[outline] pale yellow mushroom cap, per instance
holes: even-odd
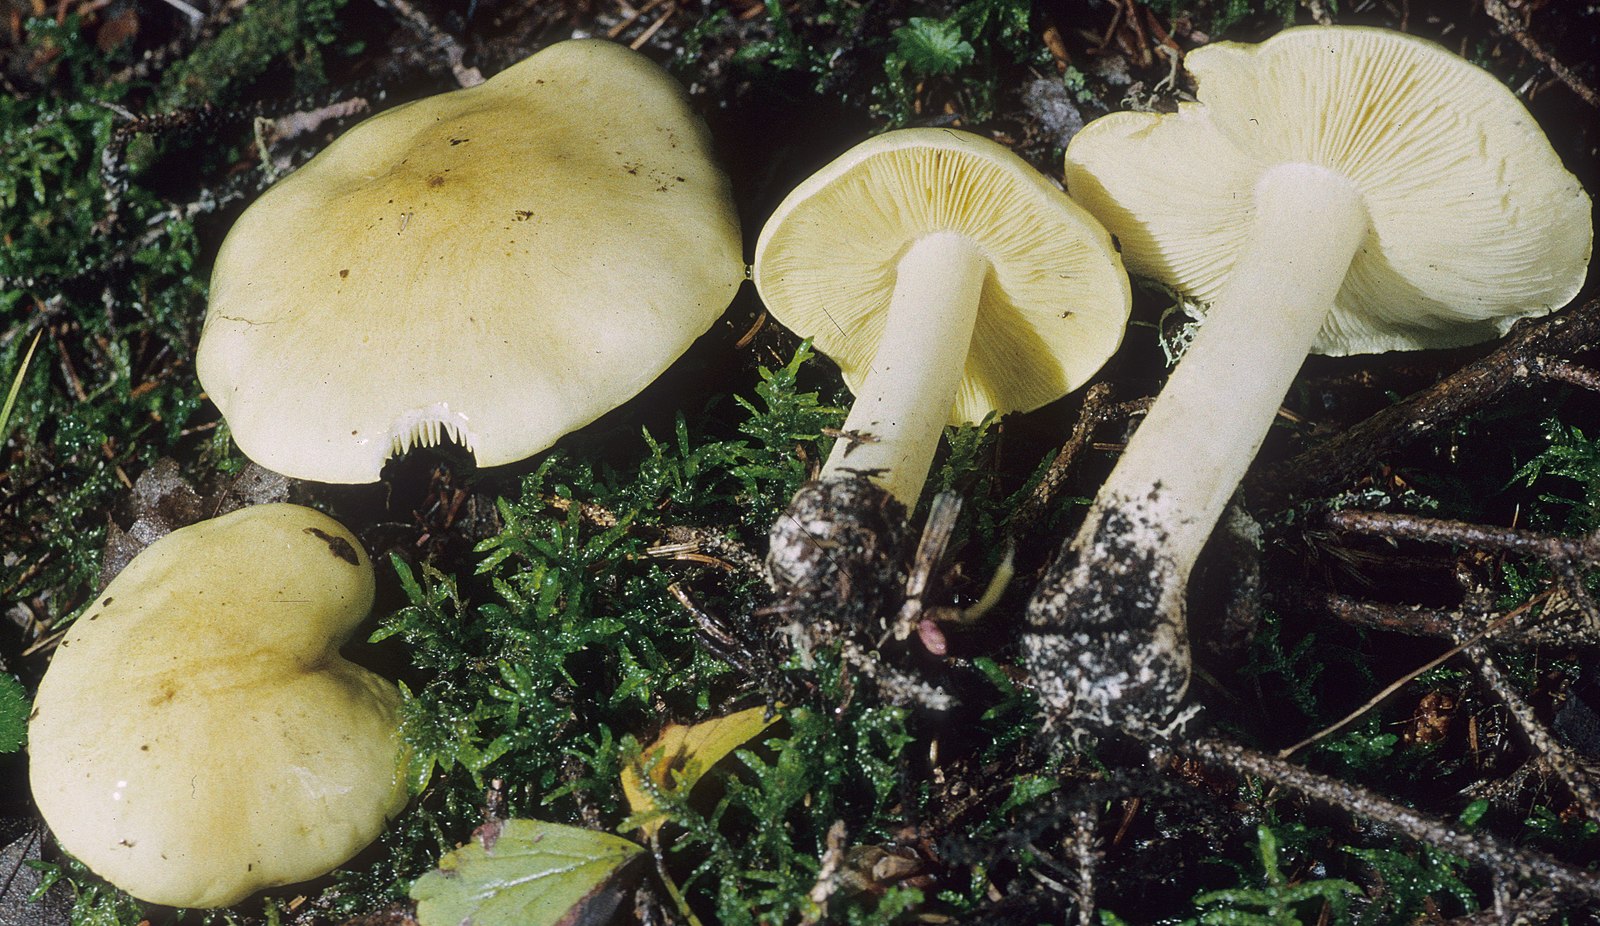
[[[1387,30],[1353,27],[1304,27],[1285,31],[1259,45],[1218,42],[1190,52],[1184,62],[1199,84],[1197,103],[1183,103],[1176,114],[1120,113],[1097,119],[1072,140],[1066,154],[1067,189],[1118,238],[1129,271],[1168,283],[1204,303],[1214,300],[1251,228],[1255,179],[1276,164],[1308,163],[1336,171],[1359,188],[1371,226],[1312,350],[1333,355],[1462,345],[1496,337],[1521,317],[1544,314],[1565,305],[1583,285],[1592,243],[1590,199],[1561,162],[1525,107],[1490,74],[1432,43]]]
[[[1127,276],[1104,228],[1041,175],[1002,145],[969,133],[940,129],[906,129],[883,134],[852,148],[791,191],[767,222],[757,243],[754,278],[762,299],[775,318],[835,360],[852,391],[858,393],[876,354],[901,257],[917,238],[945,230],[968,235],[990,263],[963,378],[949,421],[954,424],[980,421],[988,413],[1032,410],[1057,399],[1088,380],[1118,348],[1132,303]]]
[[[254,203],[231,230],[218,254],[197,364],[199,377],[246,456],[285,475],[328,482],[374,482],[391,454],[450,435],[473,451],[480,466],[520,461],[624,402],[657,377],[721,315],[743,279],[740,236],[728,181],[712,161],[708,134],[672,78],[642,55],[603,40],[555,43],[481,85],[406,104],[360,123]]]
[[[29,731],[30,779],[36,803],[62,847],[114,884],[142,900],[182,907],[214,907],[233,903],[262,888],[304,880],[328,872],[367,845],[406,801],[397,713],[400,697],[396,685],[341,658],[339,650],[372,606],[373,570],[358,540],[337,522],[307,507],[275,504],[252,507],[175,531],[137,555],[68,631],[40,684]]]

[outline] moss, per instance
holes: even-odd
[[[293,73],[292,92],[297,95],[319,88],[325,80],[323,50],[336,40],[336,17],[346,0],[259,0],[246,5],[237,20],[223,28],[212,41],[203,44],[164,74],[156,98],[161,110],[179,109],[207,104],[228,108],[240,100],[250,85],[286,59]]]
[[[828,913],[841,922],[902,922],[923,913],[977,922],[1059,921],[1077,861],[1067,855],[1079,811],[1094,811],[1099,903],[1135,922],[1311,920],[1346,899],[1351,921],[1403,924],[1434,908],[1461,913],[1489,898],[1482,879],[1451,860],[1355,827],[1320,828],[1304,807],[1257,786],[1198,776],[1181,787],[1108,745],[1102,755],[1038,750],[1039,712],[1015,651],[1025,581],[978,628],[952,631],[948,660],[895,651],[896,664],[947,684],[963,701],[947,716],[886,704],[825,643],[801,666],[775,637],[762,576],[728,550],[765,553],[767,532],[842,418],[837,375],[769,328],[749,352],[720,353],[710,402],[640,436],[624,429],[550,455],[515,480],[489,474],[471,488],[492,503],[467,541],[427,556],[411,536],[375,548],[397,606],[377,624],[383,652],[402,661],[414,802],[373,849],[329,880],[228,911],[180,915],[181,922],[329,924],[384,908],[480,822],[488,784],[503,780],[508,813],[617,828],[627,816],[617,772],[668,720],[687,722],[778,699],[784,721],[726,762],[690,797],[670,802],[663,864],[705,922],[794,922],[817,912],[811,895],[831,844],[857,859],[888,851],[907,854],[914,873],[835,892]],[[352,37],[347,19],[370,16],[365,35],[394,27],[381,13],[337,0],[251,0],[230,23],[152,79],[112,80],[134,55],[97,52],[79,19],[26,24],[38,92],[0,94],[0,371],[15,371],[34,331],[46,332],[19,394],[0,492],[0,594],[9,609],[59,624],[97,583],[105,526],[128,498],[123,478],[166,456],[197,482],[242,466],[188,368],[203,308],[207,254],[222,225],[178,219],[172,188],[215,188],[250,144],[232,121],[185,139],[200,166],[185,168],[153,131],[135,170],[118,166],[125,115],[215,104],[232,116],[318,85]],[[819,0],[769,5],[748,20],[715,9],[691,27],[679,65],[690,84],[721,68],[754,100],[804,85],[871,117],[875,127],[957,111],[978,128],[1027,133],[1011,79],[1046,61],[1032,9],[1013,0],[902,6]],[[1313,505],[1268,528],[1266,584],[1275,597],[1249,651],[1195,687],[1221,727],[1267,747],[1318,729],[1439,649],[1332,626],[1304,607],[1301,592],[1411,588],[1369,578],[1376,566],[1319,535]],[[1465,422],[1329,504],[1390,507],[1578,532],[1596,525],[1595,412],[1541,393]],[[1037,481],[1050,449],[1009,421],[955,431],[935,481],[966,502],[940,581],[956,602],[972,601],[1005,551],[1008,515]],[[1496,775],[1455,739],[1426,750],[1396,738],[1418,697],[1384,706],[1307,760],[1342,777],[1383,784],[1436,813],[1466,784]],[[1491,812],[1481,823],[1572,858],[1592,857],[1599,837],[1554,793]],[[1272,27],[1298,13],[1288,0],[1158,2],[1157,15],[1188,13],[1213,34]],[[76,892],[75,922],[126,926],[163,918],[63,859],[52,873]],[[1541,652],[1504,660],[1523,691],[1577,684],[1575,653]],[[1541,566],[1521,561],[1475,566],[1506,608],[1549,587]],[[1162,375],[1154,340],[1136,329],[1114,379],[1130,396]],[[663,539],[686,532],[722,545],[698,560],[659,555]],[[1035,562],[1072,526],[1072,507],[1063,501],[1033,540]],[[43,663],[7,638],[1,655],[28,686]],[[1297,409],[1313,423],[1332,421],[1322,403],[1335,389],[1309,385]],[[1508,739],[1481,696],[1463,708],[1484,735]],[[1342,361],[1387,388],[1410,389],[1383,365]],[[1085,68],[1076,32],[1105,29],[1104,20],[1058,25]],[[414,513],[403,506],[367,514],[388,530]],[[1464,679],[1429,676],[1417,691],[1469,686]],[[1432,376],[1450,360],[1408,360]],[[757,371],[750,356],[784,358]]]

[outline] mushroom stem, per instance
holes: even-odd
[[[819,476],[823,481],[864,473],[909,509],[915,507],[954,402],[965,367],[989,261],[967,235],[939,231],[916,240],[896,265],[896,281],[882,335],[870,370],[845,421],[845,435],[836,443]]]
[[[1265,171],[1254,190],[1255,214],[1248,240],[1192,343],[1099,493],[1079,533],[1051,567],[1029,607],[1029,623],[1044,632],[1030,635],[1029,658],[1051,711],[1092,726],[1129,728],[1170,718],[1188,683],[1189,659],[1183,604],[1187,580],[1196,558],[1270,428],[1280,404],[1326,318],[1369,228],[1368,214],[1356,186],[1345,177],[1315,165],[1295,163]]]
[[[1169,535],[1163,544],[1185,576],[1262,443],[1282,401],[1330,310],[1368,227],[1367,213],[1356,187],[1340,174],[1310,164],[1287,164],[1266,171],[1255,188],[1256,213],[1250,237],[1193,342],[1132,439],[1097,499],[1096,510],[1131,499],[1149,499]]]

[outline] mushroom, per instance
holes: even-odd
[[[757,242],[753,278],[772,316],[834,358],[856,399],[818,480],[803,487],[773,529],[768,564],[774,585],[792,599],[820,597],[802,610],[826,609],[848,620],[877,610],[873,589],[895,585],[905,513],[916,505],[945,425],[980,421],[991,413],[1033,410],[1068,393],[1092,376],[1119,346],[1132,299],[1128,280],[1105,229],[1035,170],[997,142],[947,129],[906,129],[886,133],[853,147],[791,191],[768,221]]]
[[[1169,724],[1190,675],[1183,595],[1195,559],[1257,451],[1307,351],[1334,354],[1457,346],[1496,337],[1520,317],[1549,313],[1574,297],[1584,280],[1592,239],[1589,200],[1522,106],[1495,78],[1432,43],[1376,28],[1292,28],[1259,45],[1215,43],[1189,53],[1186,66],[1199,83],[1198,103],[1180,104],[1176,114],[1118,113],[1094,121],[1072,140],[1065,155],[1068,189],[1118,238],[1130,272],[1157,279],[1209,306],[1204,323],[1095,500],[1079,533],[1054,562],[1029,607],[1025,649],[1050,717],[1068,728],[1159,729]]]
[[[246,455],[267,468],[295,478],[344,483],[375,482],[388,457],[449,437],[470,450],[481,467],[510,463],[534,454],[639,392],[706,331],[729,303],[744,277],[740,236],[728,181],[711,160],[709,135],[671,76],[637,52],[599,39],[556,43],[480,85],[396,107],[356,125],[248,208],[224,240],[212,276],[209,308],[196,361],[198,376]]]
[[[906,129],[885,133],[852,148],[791,191],[768,220],[756,245],[755,286],[774,317],[835,360],[856,399],[819,479],[865,475],[908,508],[915,507],[945,425],[978,422],[991,413],[1033,410],[1064,395],[1091,377],[1119,346],[1132,300],[1127,277],[1103,227],[1036,171],[1003,146],[980,136],[943,129]]]
[[[343,659],[338,651],[371,608],[375,584],[370,563],[358,540],[333,519],[305,507],[269,503],[175,530],[137,555],[67,632],[39,687],[29,731],[32,790],[38,807],[62,846],[110,882],[144,900],[183,908],[231,905],[258,889],[313,878],[342,863],[369,843],[406,802],[396,685]]]

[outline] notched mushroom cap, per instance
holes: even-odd
[[[1259,45],[1219,42],[1191,51],[1184,64],[1198,82],[1198,103],[1181,103],[1177,114],[1119,113],[1092,122],[1069,146],[1066,165],[1068,190],[1117,236],[1130,272],[1166,281],[1205,303],[1215,299],[1252,227],[1255,183],[1268,168],[1286,164],[1311,164],[1334,171],[1357,186],[1372,223],[1312,351],[1332,355],[1465,345],[1495,337],[1523,316],[1545,314],[1566,304],[1583,285],[1592,242],[1589,197],[1561,162],[1523,104],[1490,74],[1431,42],[1382,29],[1314,26],[1287,30]]]
[[[1120,345],[1132,297],[1127,278],[1105,229],[1040,174],[1001,145],[975,135],[940,129],[908,129],[885,134],[856,146],[795,188],[768,221],[756,249],[756,282],[764,302],[782,324],[808,338],[837,363],[852,392],[859,393],[877,351],[901,258],[917,239],[939,232],[957,232],[971,239],[989,262],[964,377],[949,419],[952,425],[978,421],[991,412],[1029,411],[1061,397],[1090,378]]]
[[[387,457],[449,436],[471,450],[480,466],[520,461],[620,404],[652,381],[719,318],[743,279],[740,238],[728,180],[711,161],[709,137],[674,80],[647,58],[613,43],[591,40],[557,43],[478,86],[396,107],[356,126],[250,206],[230,232],[217,258],[196,371],[246,456],[284,475],[327,482],[375,482]]]
[[[305,507],[274,504],[252,507],[172,532],[136,557],[70,628],[40,685],[30,729],[31,784],[38,807],[63,847],[103,877],[140,899],[184,908],[229,905],[258,890],[322,875],[366,846],[406,801],[397,718],[399,695],[396,685],[343,659],[337,651],[372,607],[372,567],[358,540],[334,520]]]

